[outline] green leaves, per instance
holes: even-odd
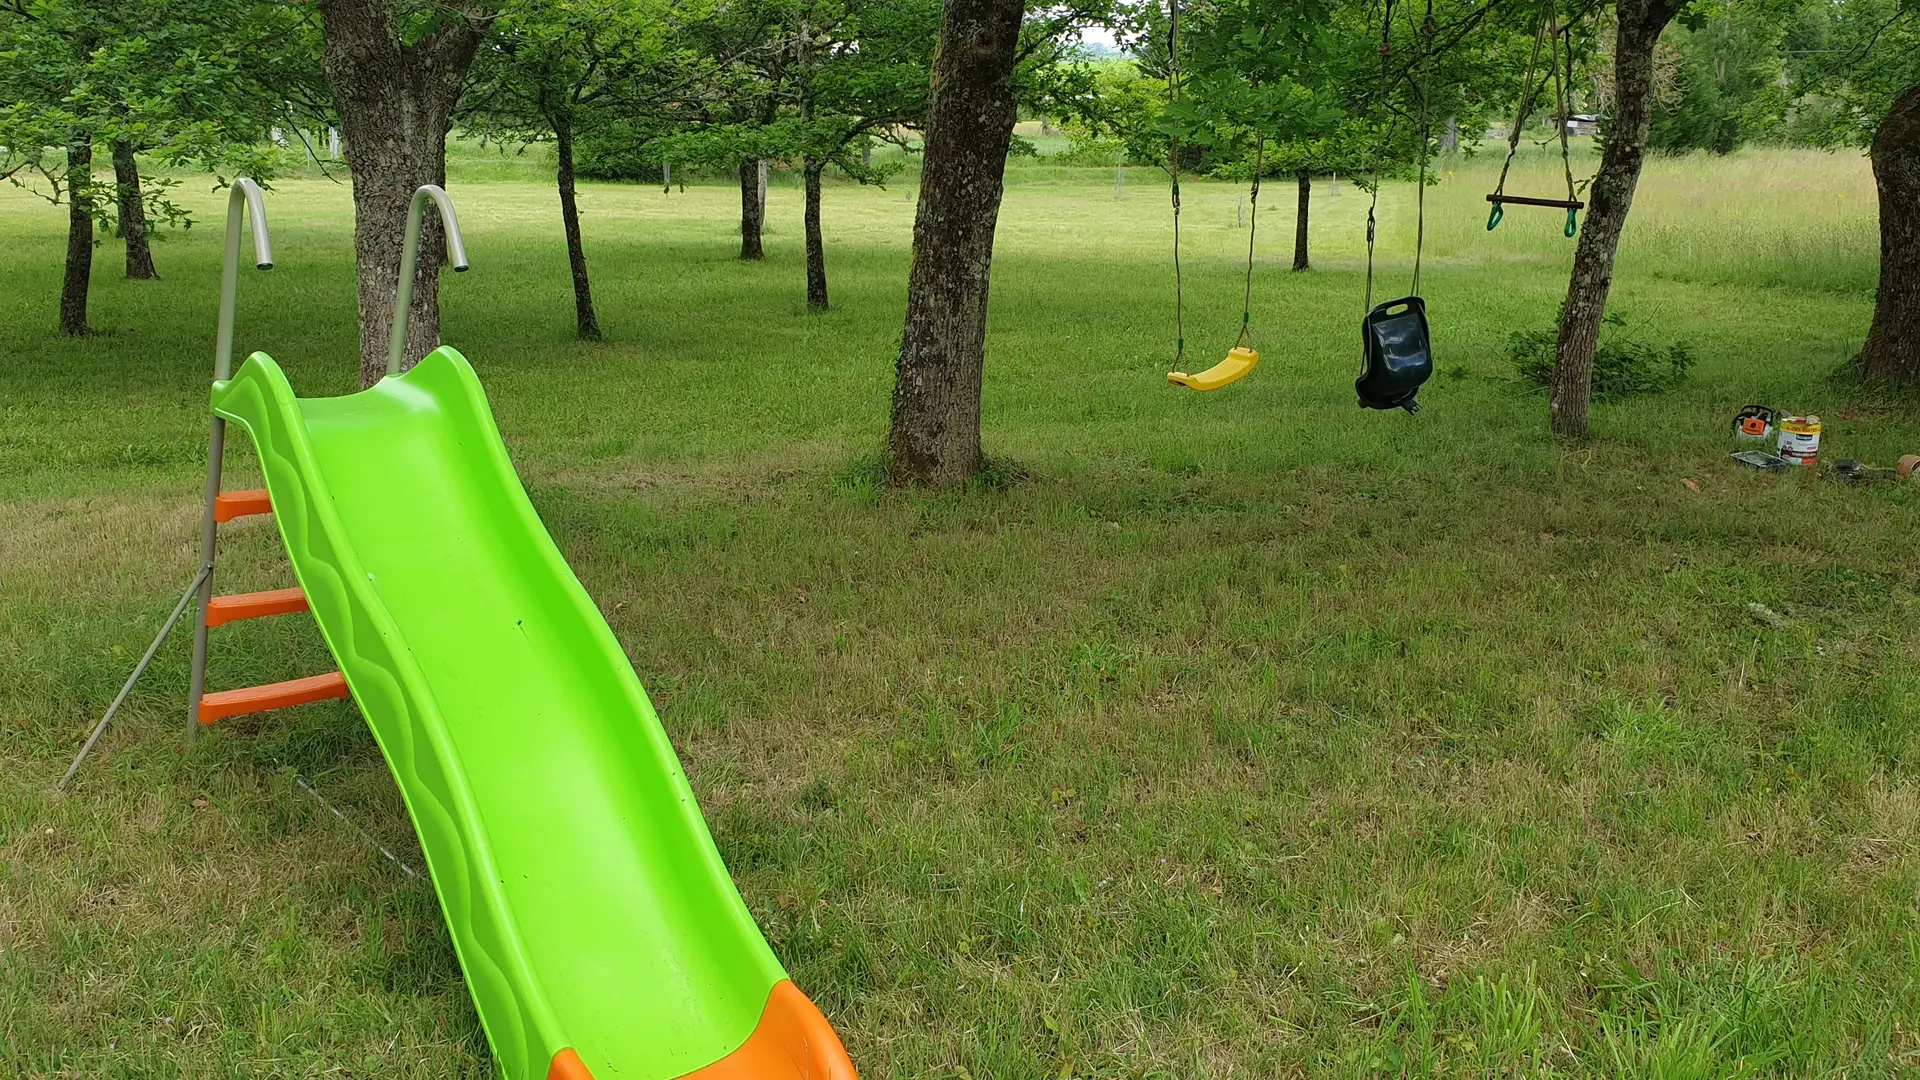
[[[1866,145],[1903,90],[1920,83],[1920,4],[1913,0],[1841,0],[1832,4],[1803,3],[1795,8],[1785,35],[1786,54],[1784,68],[1791,87],[1791,100],[1780,101],[1788,136],[1795,141],[1827,146]]]
[[[1623,315],[1610,310],[1605,316],[1603,334],[1593,363],[1592,396],[1596,401],[1611,401],[1634,395],[1666,392],[1684,382],[1697,357],[1690,346],[1682,342],[1659,345],[1637,336],[1636,331],[1644,327],[1631,324]],[[1558,334],[1557,320],[1555,326],[1511,333],[1505,351],[1521,385],[1543,392],[1551,388]]]
[[[69,185],[87,178],[66,175],[64,147],[86,140],[103,147],[122,140],[168,163],[270,178],[278,155],[256,144],[285,108],[285,93],[266,93],[252,74],[274,50],[300,50],[299,15],[271,4],[219,4],[206,0],[35,0],[25,5],[0,9],[0,147],[0,176],[55,202],[74,196]],[[149,215],[164,224],[186,224],[186,214],[165,196],[171,184],[150,188]],[[113,199],[94,200],[102,219],[111,214]]]
[[[731,168],[747,158],[812,159],[834,165],[861,182],[878,182],[900,165],[874,167],[865,162],[860,148],[924,117],[928,93],[928,68],[940,18],[939,0],[748,0],[723,5],[707,0],[519,0],[501,16],[496,47],[481,56],[467,119],[492,136],[529,141],[550,138],[562,123],[580,132],[582,163],[588,171],[634,174],[663,162]]]
[[[1273,171],[1362,171],[1377,157],[1412,160],[1419,150],[1416,140],[1386,137],[1391,117],[1408,109],[1418,88],[1404,79],[1381,85],[1378,10],[1355,0],[1230,0],[1183,8],[1177,58],[1166,54],[1168,14],[1152,4],[1136,8],[1128,28],[1139,36],[1142,76],[1167,87],[1176,62],[1180,73],[1178,97],[1166,92],[1143,125],[1136,114],[1129,126],[1152,130],[1158,137],[1160,151],[1150,156],[1135,151],[1135,158],[1165,163],[1167,143],[1174,139],[1195,149],[1196,158],[1181,165],[1223,176],[1249,177],[1253,173],[1256,144],[1264,145],[1266,161]],[[1120,126],[1107,119],[1107,127],[1117,134]],[[1128,138],[1130,146],[1147,140]]]

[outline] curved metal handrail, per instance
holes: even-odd
[[[448,260],[456,272],[463,272],[469,269],[456,213],[450,199],[440,186],[428,184],[417,189],[410,203],[402,257],[396,289],[396,304],[386,372],[390,376],[400,373],[406,340],[425,203],[430,200],[437,209],[445,235]]]
[[[250,221],[256,267],[261,270],[272,269],[273,261],[261,187],[251,178],[236,177],[230,186],[216,343],[215,382],[232,378],[232,346],[236,304],[243,208]],[[221,489],[226,421],[216,413],[210,418],[208,468],[202,528],[202,568],[190,593],[198,599],[187,717],[188,742],[195,740],[199,730],[198,711],[205,689],[208,636],[207,608],[212,598],[217,523],[214,511]]]
[[[254,180],[239,176],[231,183],[227,217],[225,252],[216,341],[215,380],[226,380],[232,375],[232,344],[235,315],[243,203],[250,222],[257,270],[269,270],[274,266],[261,189]]]

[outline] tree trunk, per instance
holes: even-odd
[[[821,184],[824,162],[808,156],[804,163],[805,201],[805,236],[807,263],[807,283],[808,305],[810,310],[823,311],[829,308],[828,290],[821,225]]]
[[[572,129],[570,118],[562,117],[553,122],[558,157],[557,181],[576,307],[577,336],[580,340],[597,341],[602,338],[592,298],[587,265],[583,249],[576,196]]]
[[[764,258],[762,243],[762,224],[764,216],[764,208],[761,203],[759,181],[759,162],[754,159],[745,159],[741,162],[739,173],[741,196],[741,251],[739,257],[743,260],[759,260]]]
[[[1292,269],[1296,271],[1304,271],[1310,268],[1309,253],[1310,200],[1312,183],[1310,170],[1301,169],[1297,174],[1297,203],[1296,228]]]
[[[134,148],[130,142],[121,140],[114,143],[113,158],[115,172],[119,231],[125,243],[126,278],[149,281],[158,277],[151,255],[148,226]]]
[[[1458,140],[1459,122],[1457,117],[1451,116],[1446,120],[1440,142],[1441,153],[1454,153],[1458,151],[1459,139]]]
[[[1025,0],[945,0],[933,71],[905,321],[887,444],[894,482],[946,487],[963,485],[981,465],[980,425],[983,369],[992,252],[1006,160],[1016,116],[1013,76]]]
[[[92,172],[92,143],[90,135],[80,135],[68,148],[67,175],[69,212],[69,235],[59,319],[61,333],[72,336],[82,336],[90,333],[87,312],[94,239]]]
[[[408,206],[419,185],[445,183],[445,139],[468,67],[487,32],[485,20],[472,14],[442,19],[437,30],[411,45],[403,45],[391,19],[390,0],[322,0],[323,68],[344,133],[355,207],[355,243],[362,386],[370,385],[384,376]],[[424,220],[403,361],[409,367],[439,343],[438,281],[444,242],[437,216],[429,208]]]
[[[1869,149],[1878,192],[1881,239],[1880,278],[1873,319],[1860,359],[1862,375],[1870,380],[1912,385],[1920,384],[1920,289],[1920,85],[1904,90],[1877,130]]]
[[[1661,33],[1684,0],[1619,0],[1617,11],[1613,116],[1600,167],[1590,187],[1586,220],[1581,230],[1559,328],[1550,409],[1550,428],[1559,435],[1582,438],[1588,435],[1592,369],[1618,245],[1644,161],[1649,130],[1653,81],[1653,52]]]

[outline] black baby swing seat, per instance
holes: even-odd
[[[1362,408],[1386,410],[1398,408],[1413,414],[1421,408],[1415,399],[1418,390],[1432,375],[1433,365],[1424,300],[1418,296],[1409,296],[1379,304],[1371,309],[1363,319],[1365,369],[1354,385]]]

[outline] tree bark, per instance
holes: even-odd
[[[1613,118],[1606,137],[1601,165],[1590,187],[1586,219],[1580,233],[1556,344],[1556,359],[1550,404],[1550,428],[1557,434],[1581,439],[1588,434],[1592,370],[1618,246],[1644,161],[1649,131],[1654,70],[1653,55],[1658,39],[1684,0],[1621,0],[1617,5]]]
[[[1879,126],[1869,147],[1878,195],[1881,238],[1880,277],[1873,320],[1860,358],[1862,376],[1870,380],[1908,385],[1920,384],[1920,269],[1920,85],[1905,89]]]
[[[1310,170],[1301,169],[1297,174],[1297,202],[1296,227],[1292,270],[1303,271],[1310,269],[1309,252],[1310,200],[1312,183]]]
[[[452,8],[434,32],[410,45],[403,45],[392,23],[390,0],[319,0],[323,37],[322,65],[344,133],[355,207],[355,242],[362,386],[370,385],[384,376],[408,206],[419,185],[445,183],[445,139],[467,70],[486,32],[486,17]],[[403,360],[408,367],[439,344],[438,276],[445,244],[437,216],[429,210],[424,220]]]
[[[125,272],[128,279],[150,280],[159,278],[151,256],[148,226],[135,154],[132,144],[124,139],[114,142],[113,159],[115,173],[119,231],[125,243]]]
[[[931,78],[931,90],[906,313],[887,443],[893,483],[949,487],[963,485],[978,470],[982,460],[980,434],[982,386],[992,249],[1004,182],[1004,169],[1016,116],[1013,78],[1025,0],[946,0]]]
[[[739,257],[743,260],[759,260],[764,258],[762,242],[762,226],[764,215],[759,186],[759,162],[755,159],[743,159],[739,171],[741,198],[741,251]]]
[[[828,290],[821,223],[821,182],[825,162],[808,156],[804,162],[805,202],[805,241],[806,245],[808,306],[810,310],[825,311],[829,308]]]
[[[59,318],[60,332],[70,336],[83,336],[90,333],[87,310],[94,241],[94,195],[92,189],[92,140],[90,135],[81,135],[68,147],[67,176],[69,212],[69,234]]]
[[[563,219],[576,308],[577,337],[581,340],[597,341],[602,339],[592,298],[588,270],[583,248],[576,197],[572,127],[570,119],[563,116],[553,120],[557,149],[557,184]]]

